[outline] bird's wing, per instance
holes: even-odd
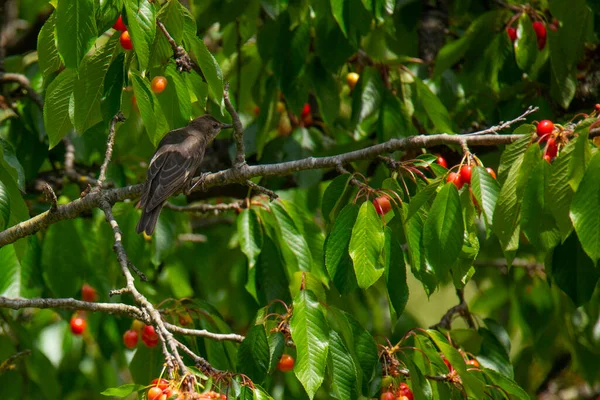
[[[197,166],[197,155],[187,156],[174,149],[165,151],[156,155],[149,167],[147,179],[148,186],[144,194],[148,196],[142,204],[147,210],[151,210],[158,206],[163,204],[167,199],[183,187],[187,179],[194,173]]]

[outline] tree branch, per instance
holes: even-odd
[[[0,73],[0,83],[17,83],[36,104],[43,110],[44,102],[41,96],[33,89],[29,80],[25,75],[13,73]]]
[[[243,140],[243,127],[238,114],[234,108],[230,100],[229,93],[229,82],[226,82],[224,90],[224,100],[226,108],[228,112],[232,116],[233,130],[233,135],[236,145],[236,154],[233,166],[235,169],[239,169],[243,168],[246,164],[245,157],[245,148]]]
[[[99,177],[96,183],[95,191],[101,190],[105,180],[106,180],[106,172],[111,159],[114,145],[115,137],[116,123],[125,121],[125,116],[119,111],[112,119],[110,124],[109,133],[105,155],[104,161],[101,167]]]
[[[179,72],[189,72],[193,69],[201,75],[204,78],[203,74],[199,67],[192,61],[188,54],[183,47],[178,45],[173,38],[169,33],[163,23],[157,18],[156,23],[159,28],[165,36],[167,40],[173,49],[174,57]]]

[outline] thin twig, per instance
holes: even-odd
[[[47,200],[51,202],[50,212],[54,212],[56,211],[58,206],[57,201],[57,197],[54,191],[50,185],[46,182],[42,182],[42,188],[46,196]]]
[[[83,184],[87,183],[96,184],[96,180],[80,173],[75,169],[75,147],[72,142],[69,138],[65,136],[62,140],[65,146],[64,167],[64,175],[71,181],[79,184]]]
[[[27,350],[22,351],[12,355],[5,360],[0,364],[0,375],[5,372],[13,368],[14,368],[14,363],[20,358],[31,355],[31,350],[27,349]]]
[[[275,192],[268,189],[253,182],[247,179],[246,184],[247,186],[259,193],[267,195],[271,201],[277,200],[279,197]]]
[[[0,73],[0,84],[9,83],[15,83],[19,85],[21,89],[25,91],[28,96],[43,110],[44,102],[42,98],[33,88],[29,80],[25,75],[13,73]]]
[[[457,296],[459,299],[459,304],[449,309],[444,315],[441,319],[440,322],[430,327],[430,329],[436,329],[441,328],[446,329],[450,329],[453,317],[457,314],[461,316],[467,323],[468,327],[472,329],[477,329],[473,318],[468,308],[468,306],[464,298],[464,291],[461,289],[457,289],[456,292]]]
[[[173,49],[174,57],[179,72],[189,72],[193,69],[201,75],[204,80],[204,75],[200,69],[191,59],[183,47],[178,45],[168,31],[162,22],[157,18],[156,23],[159,28],[165,36],[167,40]]]
[[[245,155],[245,148],[243,138],[243,133],[244,133],[242,124],[238,114],[234,108],[230,100],[229,93],[229,82],[226,82],[224,90],[224,100],[226,108],[228,112],[232,118],[233,130],[233,134],[236,145],[236,154],[233,166],[235,170],[236,169],[241,169],[246,166]]]
[[[182,343],[176,340],[175,341],[176,345],[185,353],[194,360],[195,364],[202,370],[202,372],[206,373],[210,375],[218,374],[222,374],[223,372],[214,368],[202,357],[195,354],[195,353]]]
[[[46,298],[29,299],[25,298],[9,298],[0,296],[0,308],[6,308],[16,310],[29,308],[44,309],[49,309],[80,310],[94,312],[102,312],[107,314],[122,315],[128,316],[134,319],[139,319],[143,320],[144,318],[139,308],[130,305],[115,303],[87,302],[70,298],[62,298],[58,299]]]
[[[535,107],[529,106],[529,108],[520,116],[509,121],[503,122],[499,124],[483,130],[465,135],[465,136],[472,135],[497,134],[499,131],[510,128],[513,125],[518,122],[526,121],[526,117],[538,111],[540,107]]]
[[[112,155],[114,144],[115,139],[116,123],[125,121],[125,116],[119,111],[112,119],[110,124],[106,150],[105,154],[105,158],[103,164],[101,165],[99,177],[96,183],[95,191],[101,190],[105,180],[106,180],[106,174]]]

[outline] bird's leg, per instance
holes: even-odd
[[[187,188],[184,189],[184,193],[187,195],[191,194],[198,185],[200,185],[201,190],[205,192],[204,182],[205,184],[206,176],[210,174],[210,172],[206,173],[201,173],[197,180],[195,184],[191,185],[193,180],[188,181]]]

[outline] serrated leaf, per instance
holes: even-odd
[[[357,287],[357,282],[349,252],[349,247],[352,235],[352,231],[358,215],[359,207],[354,204],[348,204],[342,210],[336,219],[331,232],[328,237],[325,243],[325,263],[328,273],[337,289],[342,293],[347,293],[353,290]]]
[[[574,196],[571,206],[570,216],[582,246],[585,251],[596,264],[600,256],[600,231],[598,228],[600,225],[600,214],[596,212],[598,203],[600,205],[600,153],[596,153],[592,158],[585,173],[577,191]]]
[[[408,301],[409,289],[407,283],[406,267],[402,248],[396,237],[393,237],[392,231],[389,227],[385,227],[385,275],[388,293],[390,301],[397,315],[401,315]]]
[[[435,180],[435,181],[421,188],[416,195],[411,198],[409,203],[408,208],[406,215],[406,221],[410,220],[425,204],[429,203],[431,199],[435,197],[438,188],[440,184],[440,180]]]
[[[423,244],[425,252],[425,256],[433,268],[438,279],[445,277],[448,272],[451,265],[455,262],[459,255],[462,247],[464,232],[464,224],[460,200],[456,186],[451,183],[446,183],[438,194],[431,207],[423,228]]]
[[[370,201],[366,201],[361,206],[356,221],[352,230],[352,234],[349,246],[349,253],[353,263],[358,285],[361,288],[365,289],[371,286],[381,277],[385,270],[379,262],[380,257],[384,248],[385,238],[383,228],[383,222]]]
[[[447,109],[440,100],[422,80],[415,78],[415,83],[417,96],[429,118],[438,132],[436,133],[445,133],[450,134],[454,133],[453,124]]]
[[[178,72],[173,64],[169,64],[166,69],[165,74],[168,81],[168,85],[158,98],[162,110],[171,129],[176,129],[187,125],[192,115],[192,107],[190,101],[190,95],[183,74]]]
[[[483,219],[486,225],[488,236],[493,224],[493,216],[500,190],[500,187],[496,179],[495,179],[482,167],[477,166],[473,170],[471,182],[473,192],[477,201],[481,208]]]
[[[553,162],[551,166],[550,177],[548,184],[545,189],[548,209],[551,213],[558,227],[562,242],[569,236],[573,229],[573,225],[569,215],[569,211],[574,192],[569,182],[570,175],[569,171],[569,167],[573,152],[574,144],[570,143],[561,150],[561,154]]]
[[[299,230],[294,220],[293,220],[281,201],[276,201],[271,204],[271,208],[277,220],[281,232],[282,240],[280,244],[287,252],[286,262],[289,262],[297,266],[300,270],[310,272],[313,261],[311,253],[306,239]]]
[[[138,107],[148,135],[152,143],[156,145],[160,141],[161,137],[160,133],[157,133],[157,126],[155,112],[154,114],[155,104],[154,97],[149,84],[147,80],[143,78],[138,72],[132,72],[131,75],[134,93]]]
[[[489,369],[484,369],[484,374],[488,376],[492,382],[504,391],[512,396],[516,399],[531,399],[528,393],[520,387],[518,385],[516,382],[497,372],[493,370]]]
[[[156,33],[156,13],[154,3],[146,0],[126,0],[125,3],[128,25],[128,31],[130,34],[134,50],[138,60],[140,70],[145,71],[149,66],[151,47],[154,41]]]
[[[210,90],[214,97],[216,103],[220,106],[223,104],[223,78],[221,68],[212,54],[201,39],[195,36],[188,38],[193,53],[192,54],[200,67],[209,86]]]
[[[513,368],[507,350],[497,337],[495,333],[485,328],[479,328],[478,331],[479,335],[483,338],[479,354],[477,354],[477,359],[483,367],[492,369],[500,373],[509,378],[513,379]]]
[[[39,32],[37,44],[38,58],[39,67],[40,67],[45,83],[49,76],[58,70],[62,64],[58,53],[56,41],[55,30],[56,14],[52,13]]]
[[[244,209],[239,215],[237,221],[237,228],[241,251],[247,256],[249,263],[249,268],[253,268],[260,253],[263,245],[263,232],[256,211],[252,209]]]
[[[498,180],[501,184],[506,180],[507,174],[515,162],[519,163],[530,144],[531,140],[531,136],[535,131],[535,126],[528,124],[524,124],[513,131],[513,134],[521,134],[524,136],[515,142],[506,147],[501,156],[500,163],[498,170]]]
[[[103,47],[97,49],[93,54],[86,55],[81,63],[78,74],[78,78],[74,86],[73,97],[74,95],[74,109],[73,120],[74,126],[78,133],[82,134],[92,126],[101,120],[101,116],[99,112],[99,103],[106,75],[115,51],[118,40],[117,36],[113,35]]]
[[[7,228],[9,223],[10,215],[10,195],[8,189],[2,181],[0,181],[0,229],[3,230]]]
[[[252,390],[253,394],[253,400],[273,400],[273,398],[263,389],[259,387],[256,387]]]
[[[237,354],[237,363],[239,371],[251,378],[254,382],[259,383],[263,381],[267,375],[269,364],[269,347],[264,325],[254,325],[249,331],[239,348]]]
[[[21,296],[21,286],[27,282],[22,282],[22,276],[21,264],[16,254],[14,245],[10,244],[0,248],[0,264],[3,268],[0,268],[0,296],[4,296],[12,298]]]
[[[346,399],[351,400],[357,398],[356,386],[357,384],[357,370],[353,360],[340,335],[331,329],[329,340],[330,346],[330,350],[329,354],[331,359],[332,369],[332,387],[339,399]]]
[[[72,128],[72,124],[69,115],[69,102],[72,95],[76,77],[76,70],[66,68],[51,83],[47,89],[44,104],[44,123],[49,140],[49,148],[55,147]]]
[[[336,216],[345,205],[350,189],[348,184],[351,178],[350,174],[342,174],[331,181],[323,195],[321,210],[322,214],[326,221],[331,222],[336,220]]]
[[[431,295],[437,286],[437,281],[435,273],[426,261],[423,249],[423,243],[422,239],[424,222],[427,217],[427,213],[421,209],[409,220],[404,223],[404,230],[407,242],[407,247],[411,269],[416,278],[423,283],[424,288],[428,295]]]
[[[326,322],[322,306],[313,293],[307,290],[302,290],[295,298],[293,302],[293,313],[290,323],[291,336],[296,346],[297,356],[294,372],[304,387],[310,399],[313,399],[316,392],[323,382],[329,349],[329,329]]]
[[[120,52],[111,63],[107,71],[104,79],[102,100],[101,105],[102,116],[105,121],[112,119],[121,108],[121,100],[123,91],[124,77],[124,70],[125,54]]]
[[[78,69],[81,61],[85,55],[92,46],[97,37],[97,30],[95,21],[94,4],[94,0],[58,0],[56,11],[56,38],[58,51],[62,57],[67,68],[71,68]]]
[[[101,394],[105,396],[126,397],[132,394],[146,389],[146,386],[132,383],[128,383],[115,388],[111,388],[104,390]]]

